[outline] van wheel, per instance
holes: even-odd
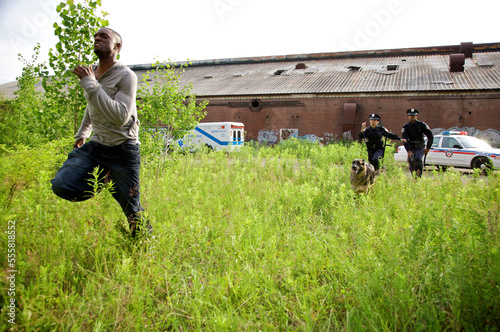
[[[493,168],[493,166],[492,161],[485,157],[479,157],[474,159],[471,163],[471,167],[474,169],[478,169],[482,170],[481,174],[487,175]]]
[[[438,165],[437,167],[438,171],[446,172],[445,171],[447,170],[448,166],[442,165]]]

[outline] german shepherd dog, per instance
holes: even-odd
[[[379,174],[379,173],[385,169],[384,167],[380,170],[376,172],[372,164],[368,163],[363,159],[356,159],[352,162],[351,171],[351,178],[350,180],[353,191],[358,194],[363,193],[367,194],[374,183],[376,178]]]

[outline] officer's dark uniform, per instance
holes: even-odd
[[[363,131],[359,133],[359,139],[365,139],[367,149],[369,162],[374,166],[375,170],[380,169],[380,160],[383,159],[385,152],[385,145],[383,139],[385,137],[395,140],[399,140],[401,139],[398,135],[388,132],[385,127],[379,126],[374,127],[370,126]],[[380,116],[377,114],[370,114],[370,120],[376,120],[380,121]]]
[[[418,177],[420,176],[424,167],[423,162],[423,158],[425,154],[425,148],[431,148],[433,141],[433,135],[428,125],[424,122],[416,120],[415,123],[409,122],[403,126],[402,133],[402,137],[408,141],[404,145],[406,150],[412,152],[411,156],[408,160],[410,172],[416,172]],[[407,115],[418,115],[418,110],[414,109],[407,109]],[[427,144],[425,146],[424,135],[427,136]]]

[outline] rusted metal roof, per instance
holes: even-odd
[[[258,95],[319,94],[427,92],[477,90],[500,90],[500,51],[474,53],[472,58],[465,58],[464,72],[450,72],[450,54],[431,54],[432,52],[414,55],[400,51],[398,56],[392,56],[390,52],[373,55],[349,57],[336,57],[328,58],[322,55],[317,57],[297,56],[281,59],[270,57],[256,61],[251,58],[241,62],[222,61],[205,62],[187,67],[181,78],[181,84],[193,83],[192,91],[199,97]],[[145,67],[134,69],[140,78]],[[295,69],[298,63],[305,64],[305,69]]]
[[[201,97],[268,96],[311,94],[395,93],[446,92],[500,90],[500,43],[462,45],[404,49],[309,54],[222,59],[195,61],[186,68],[180,79],[182,85],[193,84],[192,92]],[[464,72],[450,72],[450,55],[460,53],[463,48],[470,52],[472,46],[472,57],[465,57]],[[0,85],[0,92],[11,99],[16,88],[16,82]],[[152,65],[130,65],[140,78]],[[36,88],[41,89],[40,82]]]

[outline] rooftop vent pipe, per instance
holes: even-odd
[[[465,56],[464,54],[450,54],[450,61],[449,66],[450,72],[464,72]]]
[[[464,54],[465,56],[465,58],[472,58],[474,49],[473,44],[472,42],[462,42],[460,45],[460,53]]]

